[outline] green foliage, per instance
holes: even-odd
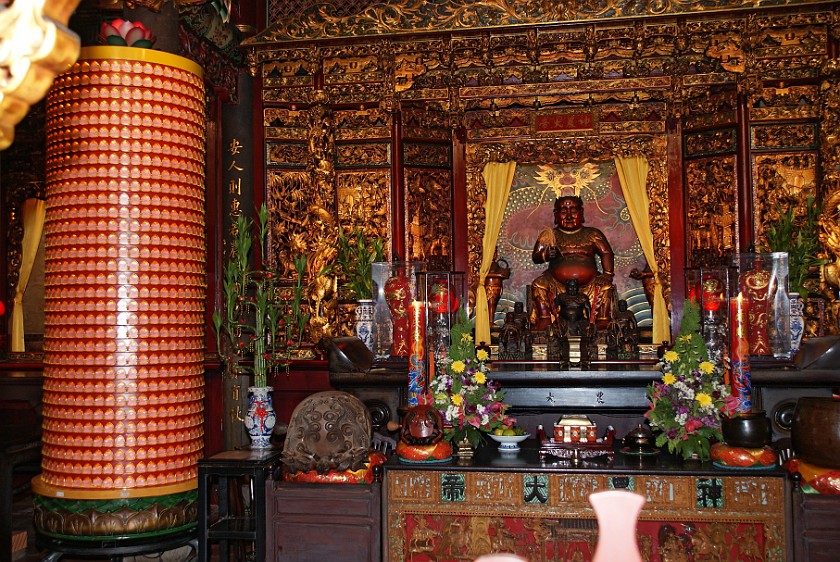
[[[709,458],[711,442],[723,440],[720,429],[721,416],[730,416],[734,404],[728,386],[724,384],[721,366],[710,361],[704,341],[699,332],[700,324],[699,308],[693,300],[685,302],[680,334],[674,347],[665,353],[660,364],[663,375],[661,379],[650,384],[646,390],[650,408],[645,414],[653,430],[659,433],[656,440],[657,447],[667,445],[669,450],[686,458],[696,456],[705,460]]]
[[[303,313],[301,306],[303,299],[303,292],[305,286],[303,282],[306,270],[308,258],[305,254],[294,258],[294,263],[296,275],[293,287],[293,299],[291,303],[292,314],[286,319],[288,324],[295,323],[297,328],[296,341],[298,345],[302,342],[305,328],[311,317],[311,313]]]
[[[789,289],[793,292],[797,292],[805,299],[808,295],[808,289],[805,284],[811,268],[828,262],[818,257],[821,247],[819,241],[819,218],[821,211],[820,206],[816,204],[814,195],[808,195],[805,204],[805,214],[802,220],[802,224],[798,226],[793,205],[784,211],[779,207],[780,220],[775,224],[768,226],[765,232],[770,251],[777,252],[787,252],[789,256]]]
[[[286,363],[287,338],[280,334],[282,306],[277,298],[279,277],[277,273],[269,268],[251,269],[250,264],[254,221],[239,214],[236,224],[236,234],[232,242],[231,254],[224,267],[223,274],[223,314],[213,311],[213,324],[216,332],[218,352],[223,360],[237,370],[254,373],[254,386],[266,386],[268,373],[272,368]],[[264,204],[258,213],[261,254],[265,256],[265,240],[268,228],[268,210]],[[243,361],[248,356],[253,356],[253,366],[244,365]]]
[[[368,240],[360,228],[356,227],[349,236],[344,233],[343,229],[339,230],[338,238],[335,245],[337,252],[336,260],[340,267],[346,279],[350,298],[359,300],[372,298],[373,286],[371,267],[373,263],[383,261],[385,245],[383,239],[379,238]]]

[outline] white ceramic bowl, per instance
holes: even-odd
[[[530,433],[526,433],[521,435],[506,436],[502,435],[496,435],[491,433],[489,435],[491,438],[499,443],[499,450],[505,452],[503,451],[511,452],[520,450],[519,443],[530,437]]]

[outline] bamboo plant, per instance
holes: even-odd
[[[765,235],[771,252],[788,252],[789,278],[789,288],[791,292],[795,292],[806,298],[809,292],[806,283],[812,267],[826,263],[825,259],[820,259],[819,226],[820,207],[816,204],[814,195],[808,195],[805,204],[805,213],[801,224],[797,224],[797,219],[792,204],[785,212],[779,207],[780,221],[767,227]]]
[[[357,227],[348,235],[340,228],[336,245],[337,254],[336,261],[345,277],[348,290],[348,297],[357,300],[371,299],[373,294],[372,263],[383,261],[384,257],[385,245],[383,239],[378,237],[368,240],[361,228]]]
[[[267,386],[267,377],[271,369],[287,361],[287,337],[277,332],[283,325],[281,303],[277,300],[279,276],[271,268],[251,269],[249,265],[251,252],[254,221],[240,214],[237,218],[237,228],[230,257],[224,267],[223,291],[224,303],[223,315],[214,310],[213,319],[217,340],[217,348],[223,360],[236,370],[253,373],[255,387]],[[258,212],[259,228],[258,237],[260,245],[261,256],[266,256],[265,243],[267,237],[269,212],[264,204]],[[252,354],[254,359],[251,367],[243,361]]]

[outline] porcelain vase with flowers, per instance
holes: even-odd
[[[469,446],[475,448],[484,443],[484,434],[497,429],[513,426],[515,420],[506,415],[509,406],[503,402],[504,392],[497,383],[488,379],[486,361],[490,358],[485,349],[476,350],[472,334],[473,326],[463,309],[459,309],[450,332],[451,344],[447,351],[447,356],[440,361],[441,368],[430,382],[429,387],[432,403],[441,413],[446,425],[445,438],[461,448]]]
[[[722,367],[718,362],[710,361],[704,340],[700,333],[700,319],[698,305],[689,299],[685,304],[680,333],[674,346],[664,354],[659,365],[663,373],[661,379],[648,385],[647,394],[650,405],[646,415],[654,432],[659,432],[656,441],[657,446],[667,446],[669,451],[686,459],[709,460],[711,442],[722,441],[721,426],[722,416],[729,416],[734,412],[736,403],[723,379]]]
[[[254,221],[239,214],[230,256],[224,267],[223,291],[224,309],[221,315],[217,310],[212,314],[217,336],[217,348],[230,372],[253,374],[253,383],[249,388],[249,406],[244,417],[246,430],[251,437],[251,448],[266,448],[270,446],[270,439],[276,420],[271,398],[272,387],[267,385],[268,374],[276,367],[288,364],[288,357],[291,323],[283,318],[283,305],[278,299],[279,274],[271,269],[252,269],[249,265],[252,243]],[[268,230],[268,210],[264,204],[258,214],[260,251],[264,257]]]

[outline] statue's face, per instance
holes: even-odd
[[[581,227],[583,223],[583,208],[576,201],[569,199],[561,199],[555,206],[554,210],[555,222],[561,230],[575,230]]]

